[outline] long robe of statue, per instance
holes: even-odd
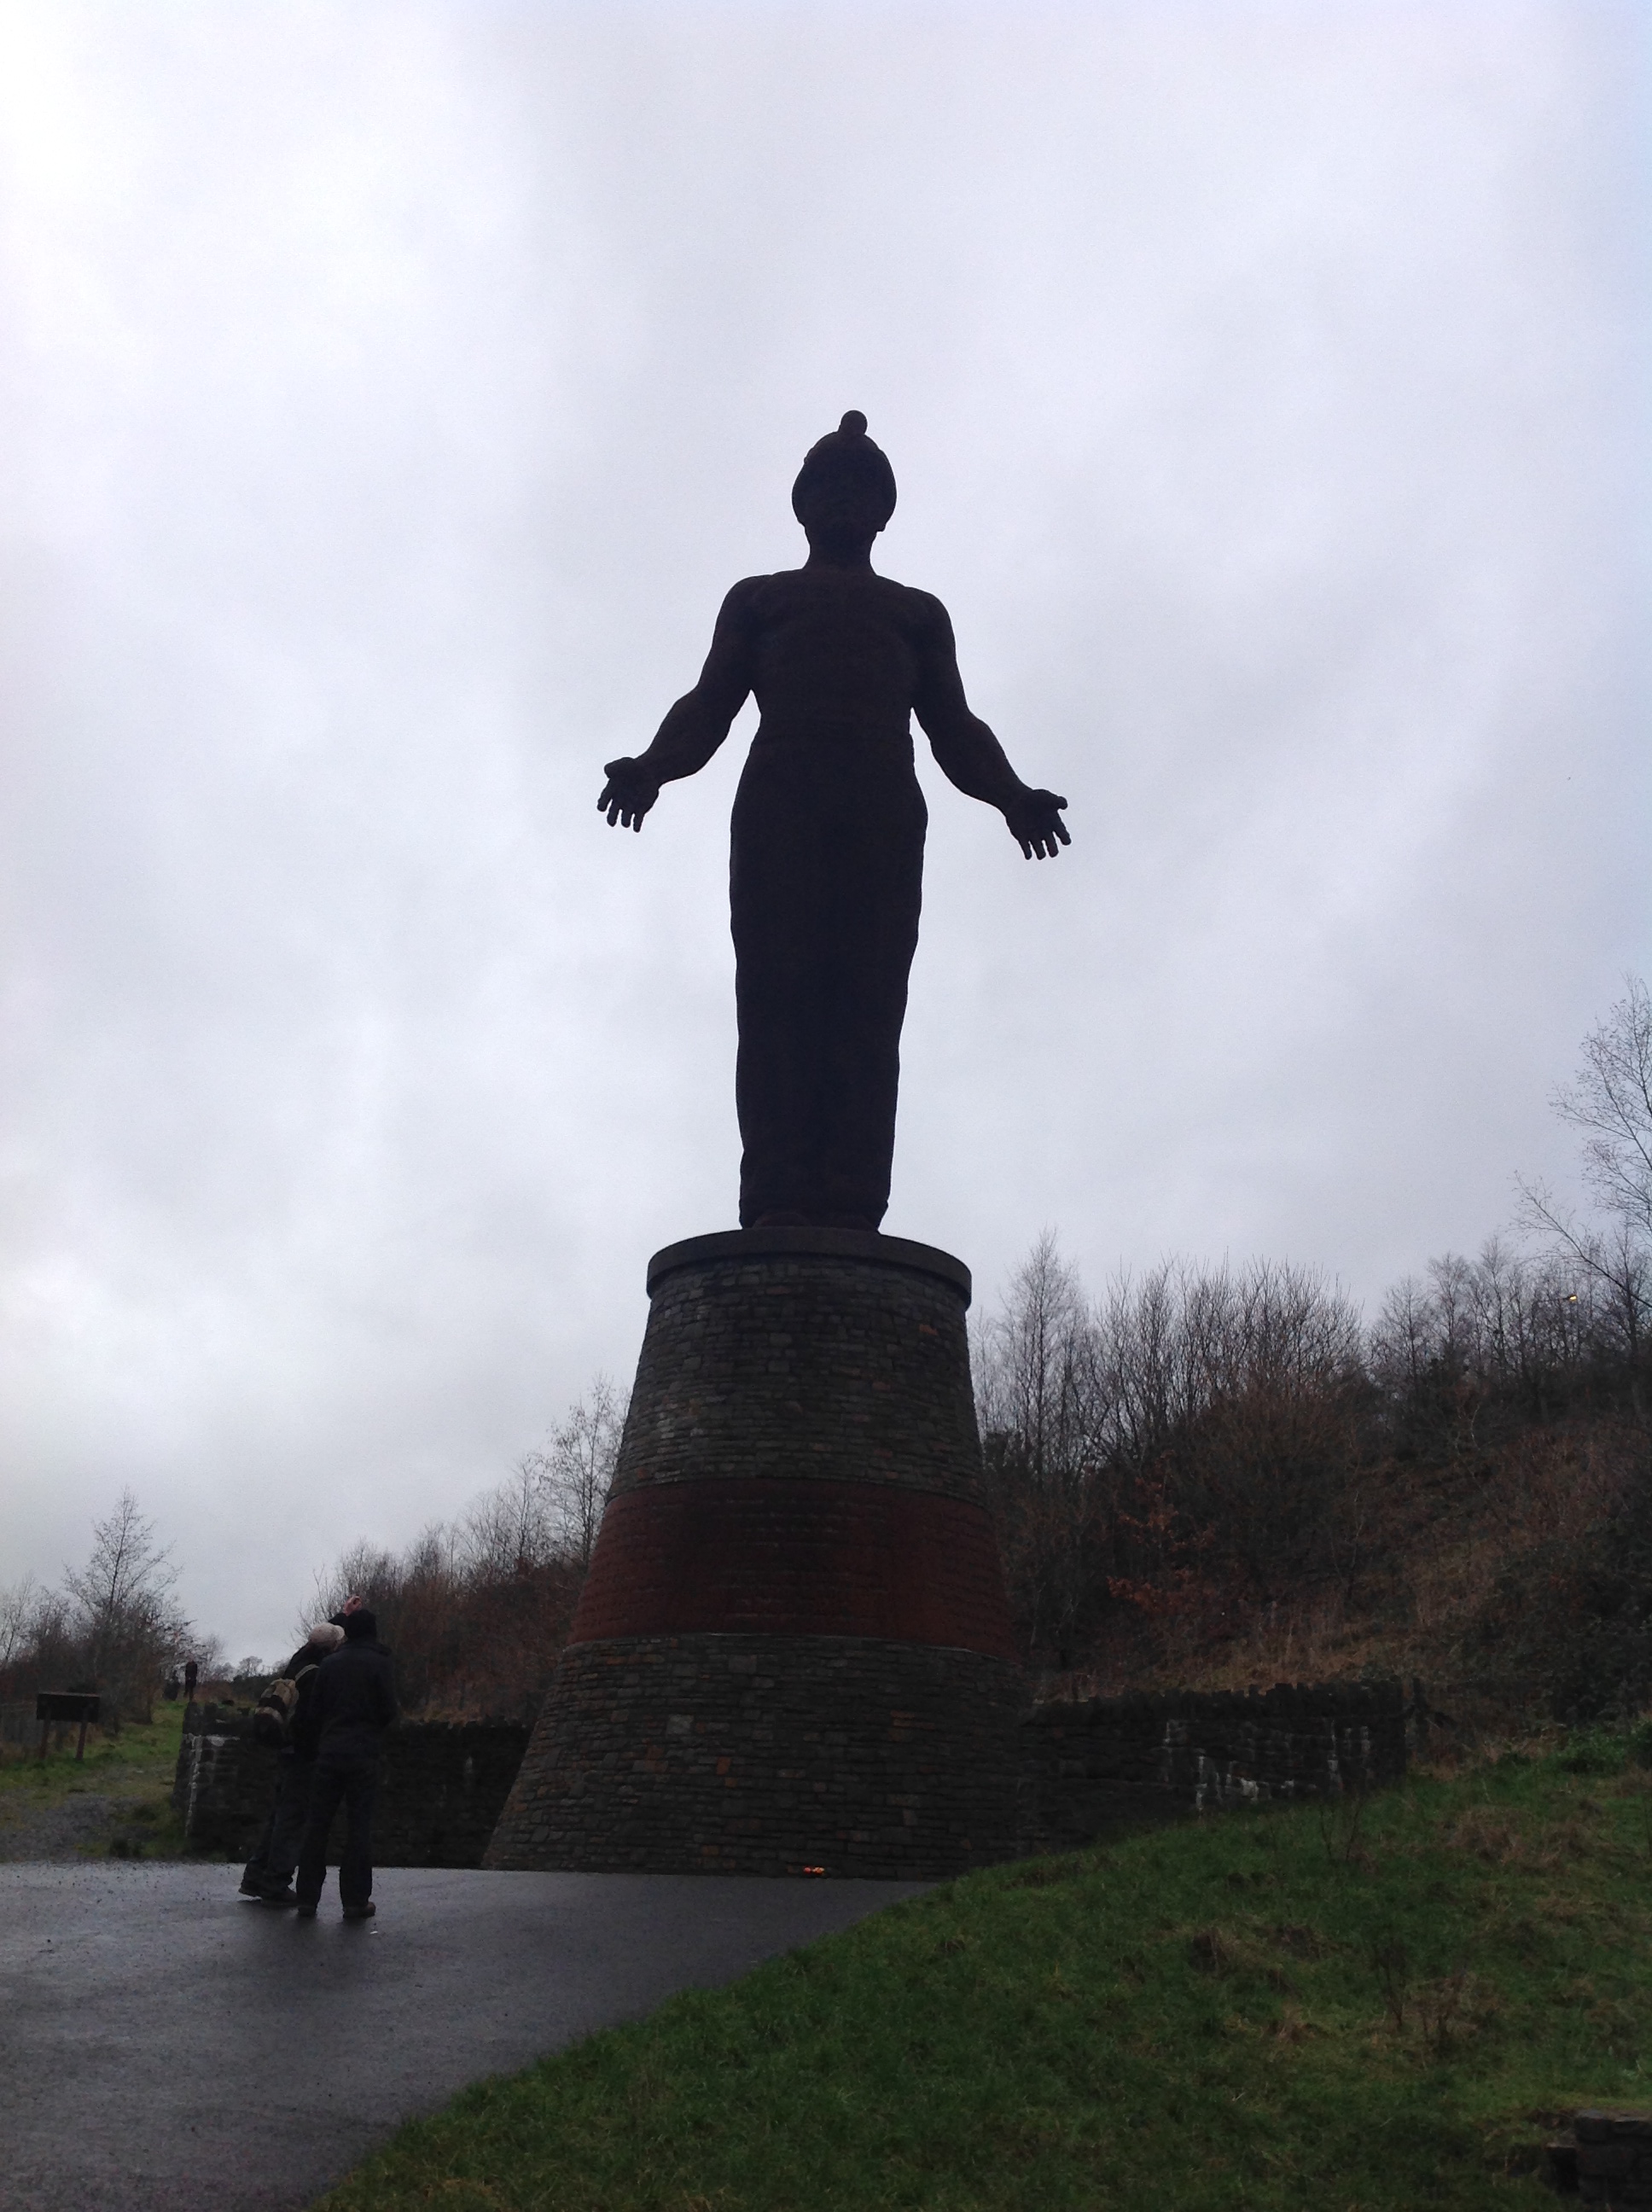
[[[853,411],[808,453],[792,495],[811,550],[802,568],[743,580],[726,597],[699,683],[672,707],[645,754],[610,763],[599,805],[611,823],[640,829],[663,783],[696,772],[715,752],[747,696],[755,693],[762,719],[739,783],[732,823],[731,899],[739,1035],[736,1093],[743,1146],[739,1215],[742,1227],[806,1224],[876,1230],[889,1202],[907,980],[918,938],[926,810],[914,770],[911,720],[914,714],[944,775],[964,793],[999,807],[1027,857],[1054,857],[1069,837],[1060,816],[1066,799],[1020,782],[991,730],[967,706],[946,609],[933,596],[876,574],[869,556],[896,501],[893,471]]]

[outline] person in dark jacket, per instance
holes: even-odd
[[[371,1832],[384,1734],[398,1716],[391,1653],[378,1641],[376,1618],[365,1607],[347,1613],[343,1622],[344,1644],[319,1668],[307,1723],[316,1749],[309,1812],[295,1881],[300,1918],[314,1918],[325,1881],[328,1835],[341,1802],[346,1812],[346,1835],[339,1871],[339,1888],[344,1919],[361,1920],[373,1917]]]
[[[298,1903],[292,1881],[307,1818],[315,1751],[306,1725],[322,1662],[344,1642],[343,1628],[329,1621],[313,1627],[307,1642],[288,1661],[280,1673],[296,1685],[298,1694],[287,1743],[276,1753],[277,1779],[275,1800],[261,1838],[246,1867],[239,1887],[241,1894],[281,1907]]]

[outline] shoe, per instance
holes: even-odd
[[[361,1905],[347,1905],[343,1908],[343,1917],[349,1921],[364,1920],[374,1917],[376,1912],[376,1904],[370,1900]]]
[[[317,1917],[318,1901],[296,1898],[296,1917],[302,1920],[313,1920]]]
[[[282,1908],[297,1906],[300,1901],[295,1891],[289,1884],[265,1889],[258,1893],[261,1903]]]
[[[257,1900],[263,1898],[264,1893],[261,1884],[256,1880],[244,1877],[239,1884],[239,1895]]]

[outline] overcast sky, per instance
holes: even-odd
[[[901,501],[877,562],[949,604],[969,694],[1024,775],[1069,796],[1072,850],[1039,866],[922,758],[932,823],[889,1229],[959,1253],[987,1299],[1045,1225],[1093,1283],[1171,1253],[1315,1262],[1374,1308],[1391,1279],[1507,1222],[1517,1168],[1570,1183],[1575,1145],[1546,1103],[1628,970],[1652,965],[1641,573],[1649,58],[1642,11],[1594,4],[663,5],[39,5],[0,8],[0,695],[6,726],[0,1578],[57,1575],[127,1482],[176,1549],[185,1606],[236,1651],[281,1652],[314,1569],[359,1535],[399,1544],[505,1474],[599,1367],[629,1381],[652,1249],[737,1218],[726,819],[752,714],[697,781],[669,787],[641,837],[609,832],[593,808],[604,758],[640,749],[697,669],[727,585],[802,557],[788,488],[806,446],[855,406],[893,459]]]

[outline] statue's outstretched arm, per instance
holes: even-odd
[[[958,668],[951,620],[940,601],[930,599],[921,671],[913,707],[938,765],[951,782],[967,794],[999,808],[1026,857],[1053,857],[1072,839],[1060,816],[1068,800],[1051,792],[1028,787],[1017,777],[993,730],[969,708]]]
[[[652,744],[641,756],[623,757],[605,764],[605,786],[597,804],[610,823],[639,830],[663,783],[697,773],[721,744],[751,688],[749,602],[756,579],[734,586],[720,609],[709,653],[697,684],[669,709]]]

